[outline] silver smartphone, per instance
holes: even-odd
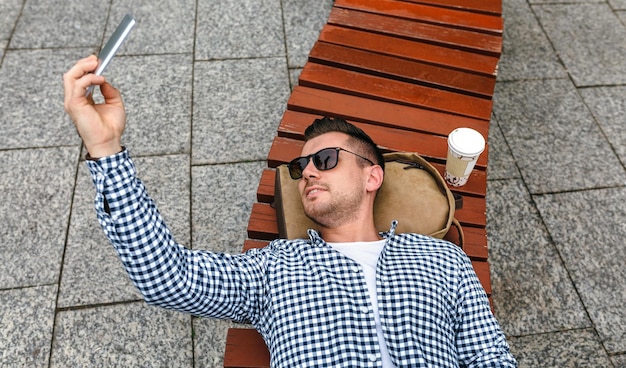
[[[136,22],[135,18],[130,14],[126,14],[121,22],[103,47],[98,55],[98,65],[94,73],[96,75],[101,75],[112,59],[117,51],[132,29]],[[87,87],[86,97],[90,96],[93,93],[94,85]]]

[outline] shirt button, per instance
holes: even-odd
[[[357,266],[353,266],[352,268],[353,272],[358,273],[360,272],[360,268]]]
[[[369,307],[365,306],[361,306],[363,307],[360,307],[362,313],[364,314],[368,314],[369,312]]]
[[[373,362],[377,361],[378,358],[376,354],[369,354],[368,357],[369,360]]]

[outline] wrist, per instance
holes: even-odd
[[[97,160],[104,157],[115,155],[121,152],[125,149],[121,144],[114,144],[110,145],[106,145],[87,147],[87,151],[86,160]]]

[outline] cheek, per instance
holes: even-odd
[[[305,186],[306,185],[304,180],[303,179],[299,179],[297,184],[298,192],[301,196],[303,194]]]

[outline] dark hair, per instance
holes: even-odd
[[[332,132],[338,132],[346,134],[351,137],[351,144],[353,144],[360,150],[359,154],[362,154],[378,164],[384,171],[384,159],[382,154],[372,139],[361,129],[343,119],[326,116],[320,119],[316,119],[311,125],[307,127],[304,133],[304,138],[305,142],[321,135]]]

